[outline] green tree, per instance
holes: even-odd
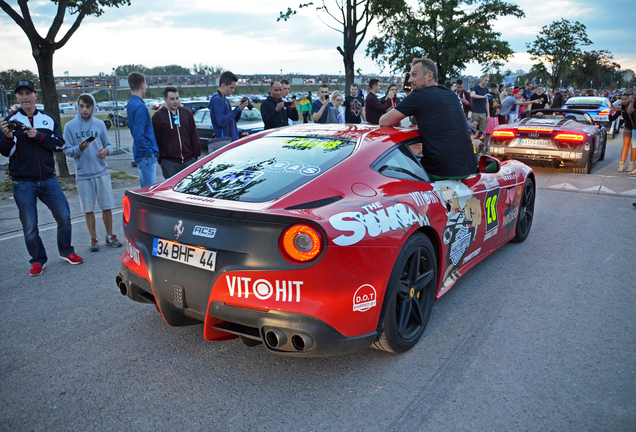
[[[50,28],[44,38],[39,34],[34,24],[28,5],[28,0],[17,0],[20,14],[4,0],[0,0],[0,6],[23,31],[29,40],[32,49],[32,53],[37,65],[43,102],[46,110],[59,121],[59,106],[53,70],[53,54],[64,46],[79,27],[86,15],[99,16],[103,13],[105,7],[118,7],[124,4],[130,5],[130,0],[50,0],[57,5],[57,11]],[[69,172],[64,154],[56,151],[55,156],[60,176],[65,177],[69,176]],[[62,38],[56,41],[57,36],[63,24],[67,14],[75,17],[73,22]]]
[[[115,68],[114,72],[116,76],[126,76],[132,72],[139,72],[144,74],[148,74],[147,73],[149,69],[143,65],[127,64],[129,65],[122,65]]]
[[[575,85],[580,88],[584,88],[591,84],[593,88],[600,88],[616,82],[614,78],[615,72],[620,69],[620,65],[614,62],[612,53],[605,50],[596,51],[583,52],[579,58],[575,60],[572,68],[570,71],[570,75],[573,80]]]
[[[220,65],[215,66],[211,66],[206,64],[199,63],[194,65],[192,70],[194,75],[221,75],[226,69]]]
[[[551,82],[556,85],[567,73],[576,59],[581,57],[581,51],[579,46],[592,44],[592,41],[588,38],[585,25],[577,21],[573,22],[563,19],[561,19],[543,27],[532,44],[528,43],[526,45],[532,60],[538,60],[540,64],[546,65],[550,68]]]
[[[350,86],[353,82],[355,75],[355,66],[354,57],[356,50],[360,47],[366,36],[367,30],[374,18],[374,13],[371,9],[374,0],[335,0],[335,4],[328,5],[322,0],[322,6],[316,6],[316,12],[320,20],[330,28],[343,34],[343,47],[339,46],[335,49],[342,55],[345,72],[346,88],[346,94],[348,94]],[[297,14],[296,10],[288,8],[286,12],[281,12],[277,21],[283,20],[287,21],[291,16]],[[314,2],[304,4],[300,4],[298,9],[314,6]],[[326,22],[323,17],[327,18],[330,23]]]
[[[168,65],[166,66],[159,66],[148,69],[145,73],[147,75],[191,75],[192,73],[190,69],[177,65]]]
[[[381,35],[371,38],[366,51],[381,67],[388,66],[391,71],[400,73],[409,69],[412,59],[426,57],[436,63],[438,70],[438,82],[445,83],[450,76],[458,76],[470,61],[478,61],[484,70],[497,69],[514,53],[508,43],[499,39],[501,35],[493,29],[493,24],[498,17],[511,16],[519,18],[524,17],[524,13],[518,6],[498,0],[418,0],[417,6],[412,6],[404,0],[381,0],[374,3],[374,10],[378,15],[378,25]]]
[[[0,72],[0,85],[9,90],[13,90],[16,83],[21,80],[30,80],[34,82],[38,88],[39,84],[39,80],[36,74],[29,70],[20,70],[11,69]]]

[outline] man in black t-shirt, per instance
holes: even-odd
[[[343,105],[345,109],[345,123],[360,124],[362,120],[366,120],[364,109],[364,105],[365,105],[363,96],[359,92],[359,87],[357,83],[352,83],[350,87],[350,94],[345,99]]]
[[[531,101],[536,100],[540,100],[541,102],[533,106],[532,105],[532,110],[546,109],[550,107],[549,101],[547,96],[544,92],[542,87],[536,87],[536,93],[532,94],[530,98]],[[528,112],[527,116],[531,115],[531,110],[527,110]]]
[[[429,58],[413,59],[409,81],[414,89],[397,107],[389,111],[380,118],[380,126],[397,126],[404,117],[414,115],[423,141],[422,156],[421,163],[433,181],[445,179],[460,180],[476,173],[477,161],[460,101],[455,93],[443,86],[437,84],[437,67]]]

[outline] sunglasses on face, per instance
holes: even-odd
[[[174,120],[174,124],[178,125],[180,124],[179,122],[178,115],[174,115],[174,113],[172,116]]]

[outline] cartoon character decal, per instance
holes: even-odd
[[[447,245],[446,262],[447,267],[443,279],[442,290],[448,289],[461,275],[457,269],[461,265],[462,260],[475,238],[477,230],[482,218],[482,210],[480,202],[466,185],[457,181],[439,181],[434,183],[434,191],[447,209],[448,220],[442,236],[443,243]]]

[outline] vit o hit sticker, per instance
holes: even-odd
[[[355,293],[353,297],[353,311],[366,312],[372,307],[376,306],[376,291],[372,285],[366,284],[358,288]]]

